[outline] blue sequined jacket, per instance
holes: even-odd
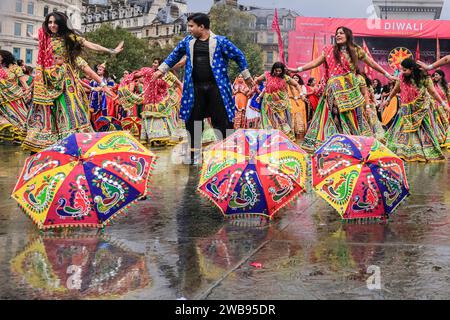
[[[245,79],[251,77],[246,59],[242,51],[233,44],[230,40],[223,36],[216,35],[211,32],[210,36],[209,47],[210,61],[213,73],[227,112],[230,121],[234,121],[235,105],[232,96],[232,90],[230,81],[227,73],[229,60],[233,60],[237,63],[244,78]],[[182,40],[159,68],[161,72],[165,73],[177,63],[186,55],[187,56],[180,113],[180,118],[184,120],[188,120],[194,104],[193,62],[194,46],[196,39],[192,36],[188,36]]]

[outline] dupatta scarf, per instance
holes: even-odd
[[[51,106],[54,104],[54,100],[63,93],[64,84],[63,77],[67,66],[65,63],[60,66],[55,66],[55,59],[53,51],[53,46],[52,37],[43,30],[43,28],[39,28],[39,35],[38,56],[35,76],[34,80],[33,103],[38,105]]]

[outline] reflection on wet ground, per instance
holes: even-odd
[[[291,205],[280,211],[275,222],[263,225],[256,221],[224,221],[219,211],[195,192],[200,168],[171,163],[172,150],[156,150],[159,160],[152,179],[152,198],[137,204],[126,217],[121,218],[102,235],[90,230],[76,231],[69,233],[40,233],[9,197],[22,167],[26,155],[16,146],[0,146],[0,299],[298,299],[441,299],[450,297],[450,199],[448,163],[408,164],[407,169],[412,195],[399,209],[387,224],[354,224],[342,223],[337,213],[321,199],[309,192]],[[379,274],[381,288],[368,287],[367,282]]]

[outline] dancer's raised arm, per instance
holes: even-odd
[[[81,43],[83,47],[99,52],[103,52],[113,54],[117,54],[123,51],[124,41],[121,41],[115,49],[109,49],[104,47],[100,45],[89,41],[82,38]]]
[[[321,56],[314,60],[308,63],[303,66],[296,69],[294,68],[286,68],[291,72],[302,72],[310,70],[315,68],[318,67],[325,62],[325,57],[326,56],[322,55]]]
[[[400,91],[400,81],[397,81],[394,88],[392,90],[389,95],[387,99],[381,103],[380,108],[381,109],[383,109],[389,104],[393,97],[395,97]]]
[[[428,65],[421,61],[417,61],[417,64],[423,69],[427,71],[429,71],[435,69],[436,69],[447,64],[450,64],[450,55],[448,55],[444,57],[433,63],[429,65]]]
[[[364,62],[373,69],[384,75],[387,78],[392,81],[394,81],[398,80],[398,79],[390,74],[385,70],[376,62],[371,58],[369,56],[365,55],[365,56],[363,59]]]

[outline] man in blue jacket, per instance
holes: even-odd
[[[253,88],[254,82],[248,69],[248,65],[244,55],[230,40],[223,36],[215,35],[210,29],[210,20],[207,14],[201,13],[196,13],[188,17],[188,27],[191,34],[182,40],[155,73],[153,77],[154,80],[162,76],[178,63],[186,55],[185,73],[180,113],[180,117],[184,120],[190,136],[191,153],[191,164],[194,164],[195,155],[200,152],[203,127],[203,119],[210,117],[213,128],[219,130],[223,139],[232,131],[235,109],[232,93],[231,83],[227,75],[229,59],[234,60],[238,65],[245,80],[249,86]]]

